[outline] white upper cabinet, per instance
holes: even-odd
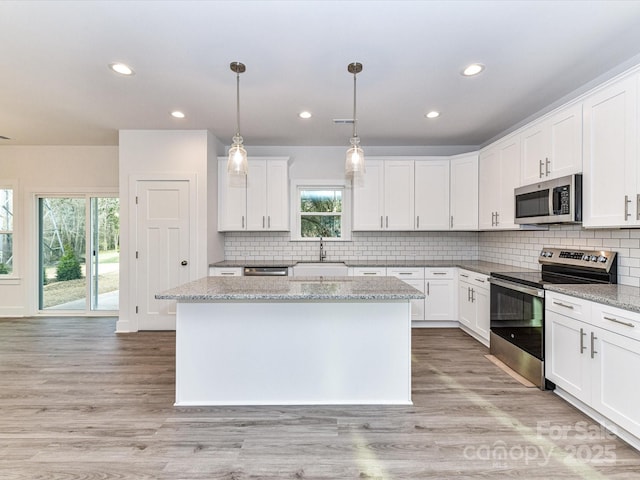
[[[583,193],[583,223],[585,227],[627,227],[640,225],[639,213],[640,191],[637,144],[638,138],[638,86],[639,76],[634,74],[612,84],[586,98],[584,102],[584,156]]]
[[[414,226],[414,162],[411,160],[400,160],[398,161],[386,161],[384,168],[384,230],[413,230]]]
[[[219,214],[218,231],[287,231],[289,226],[288,158],[249,158],[249,172],[247,176],[228,175],[226,171],[227,158],[219,158],[218,197],[218,210]]]
[[[449,172],[450,164],[448,159],[441,160],[415,161],[415,230],[450,230],[450,205],[449,201],[450,195]]]
[[[478,230],[478,151],[466,154],[458,155],[450,159],[450,197],[449,206],[450,210],[449,227],[452,230]]]
[[[368,159],[366,167],[366,173],[354,180],[353,191],[354,208],[353,215],[353,230],[373,231],[386,230],[406,231],[414,229],[414,160],[380,159],[376,160]]]
[[[582,104],[578,103],[563,109],[547,118],[534,124],[521,133],[521,185],[527,185],[543,180],[556,178],[582,171]]]
[[[519,229],[518,225],[514,223],[515,206],[514,189],[520,184],[520,136],[513,136],[492,145],[481,153],[479,159],[479,226],[480,230],[503,229]]]

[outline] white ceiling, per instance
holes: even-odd
[[[640,54],[640,1],[144,1],[0,1],[0,134],[12,140],[0,140],[0,145],[117,145],[119,129],[208,129],[228,145],[235,130],[235,76],[228,64],[237,59],[248,66],[240,81],[242,132],[246,145],[347,145],[351,127],[333,125],[332,118],[351,118],[353,78],[347,71],[348,63],[359,60],[365,68],[358,76],[358,129],[363,145],[479,145],[621,63]],[[106,66],[118,60],[132,65],[137,75],[127,78],[115,75]],[[484,62],[487,70],[476,78],[464,78],[458,73],[469,62]],[[183,110],[188,118],[178,121],[168,115],[173,108]],[[443,112],[438,120],[426,120],[423,115],[433,109]],[[306,122],[296,116],[304,108],[314,113]]]

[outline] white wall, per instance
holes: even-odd
[[[117,325],[117,331],[122,332],[138,331],[135,310],[136,301],[135,292],[135,233],[131,227],[132,216],[135,210],[135,192],[131,191],[132,182],[136,180],[164,180],[168,178],[182,178],[194,176],[196,192],[195,221],[196,234],[194,258],[198,277],[206,276],[208,263],[222,258],[222,240],[216,232],[209,240],[207,235],[212,232],[208,225],[209,220],[217,224],[217,201],[208,192],[208,182],[217,178],[217,174],[210,170],[217,170],[216,156],[223,152],[223,147],[210,132],[203,130],[178,131],[174,130],[122,130],[119,137],[119,155],[120,165],[119,172],[121,219],[120,309],[120,315]]]
[[[95,193],[118,193],[118,148],[111,146],[1,146],[0,151],[0,182],[7,180],[16,182],[17,186],[15,193],[14,270],[16,278],[0,279],[0,316],[19,316],[35,314],[37,309],[38,287],[38,271],[36,195],[40,193],[48,194]]]

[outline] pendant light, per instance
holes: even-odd
[[[230,69],[236,74],[237,84],[237,127],[236,132],[233,138],[233,143],[229,150],[229,154],[227,166],[227,172],[230,174],[243,175],[247,175],[248,171],[247,153],[243,145],[243,139],[240,133],[240,76],[241,73],[245,72],[246,68],[244,64],[239,62],[232,62],[230,65]]]
[[[348,176],[365,173],[364,154],[362,148],[359,146],[360,140],[357,134],[356,101],[356,75],[362,71],[363,67],[361,63],[354,62],[348,65],[348,72],[353,74],[354,87],[353,104],[353,130],[351,140],[350,138],[351,147],[347,150],[346,157],[345,171]]]

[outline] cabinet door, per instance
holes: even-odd
[[[411,305],[411,319],[417,321],[425,320],[425,299],[414,299],[410,301]],[[406,283],[417,289],[423,293],[425,293],[425,283],[424,279],[415,279],[411,280],[402,280]]]
[[[590,366],[589,361],[590,354],[589,349],[591,326],[587,324],[546,309],[545,316],[545,376],[561,388],[582,401],[589,402],[591,397]]]
[[[515,200],[514,189],[519,186],[520,178],[520,142],[519,137],[514,137],[500,145],[499,149],[500,155],[499,170],[500,168],[500,179],[498,187],[500,196],[496,228],[501,229],[519,229],[519,225],[515,224]]]
[[[479,216],[479,229],[486,230],[495,228],[495,213],[499,210],[500,194],[500,164],[499,152],[496,146],[480,153],[479,160]]]
[[[267,161],[267,184],[266,201],[267,215],[266,228],[270,230],[279,231],[285,231],[289,230],[289,194],[288,171],[288,162],[279,160]]]
[[[254,231],[266,230],[267,225],[267,207],[266,203],[267,193],[267,160],[249,160],[248,166],[249,171],[246,177],[247,181],[247,230]]]
[[[521,185],[526,185],[534,183],[545,177],[549,167],[550,136],[547,122],[540,122],[522,132],[521,137],[522,158],[521,159]]]
[[[555,114],[548,120],[549,150],[548,154],[549,162],[545,162],[545,174],[546,178],[556,178],[576,173],[582,172],[582,103],[567,108]]]
[[[478,155],[475,151],[474,153],[454,158],[450,161],[450,229],[455,230],[478,230]]]
[[[218,231],[238,231],[246,229],[246,177],[239,175],[228,175],[226,168],[227,159],[220,159],[218,163]]]
[[[450,321],[456,319],[455,298],[455,284],[453,280],[427,279],[425,282],[425,295],[426,293],[424,319],[434,321]]]
[[[604,89],[585,99],[583,109],[583,160],[584,164],[583,183],[583,224],[588,227],[619,226],[629,226],[637,223],[636,194],[637,132],[637,77],[633,76],[622,80]]]
[[[458,287],[458,316],[460,323],[469,328],[473,329],[476,322],[475,317],[475,307],[471,300],[471,285],[464,282],[459,282]]]
[[[414,229],[414,161],[397,161],[386,161],[384,165],[384,212],[385,214],[384,225],[385,230],[396,230],[405,231]]]
[[[384,162],[380,160],[368,160],[366,164],[366,174],[356,177],[353,184],[353,230],[368,231],[373,231],[382,230],[383,226],[384,182]]]
[[[476,333],[488,342],[489,340],[490,315],[489,294],[489,290],[485,288],[473,287],[473,292],[472,297],[476,312],[475,315],[475,324],[473,328]]]
[[[415,161],[415,230],[449,230],[450,225],[449,202],[450,195],[449,186],[449,160]]]
[[[630,380],[630,372],[638,372],[640,368],[640,342],[630,338],[605,330],[595,328],[594,353],[592,363],[594,380],[591,401],[591,406],[600,413],[636,436],[640,436],[640,384],[636,381]]]

